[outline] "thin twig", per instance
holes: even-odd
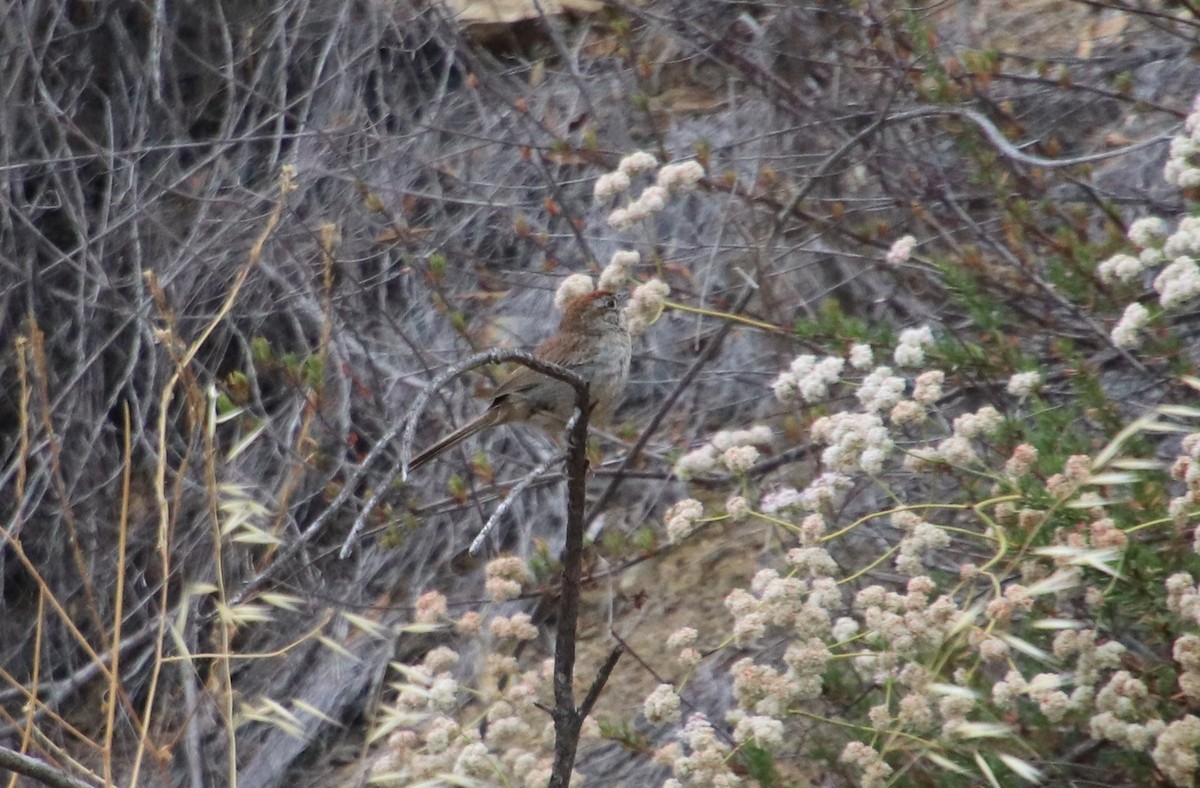
[[[553,688],[555,701],[553,716],[555,735],[555,754],[548,788],[568,788],[574,764],[583,719],[574,704],[573,681],[576,653],[576,642],[581,584],[586,499],[588,403],[585,386],[583,398],[578,389],[573,427],[568,434],[567,461],[567,524],[561,581],[554,664]]]
[[[53,788],[93,788],[90,784],[78,780],[66,773],[48,765],[40,760],[0,746],[0,767],[31,778]]]
[[[469,550],[470,555],[478,555],[487,537],[511,507],[520,494],[526,489],[555,463],[562,459],[561,456],[555,456],[539,464],[519,481],[504,497],[471,543]],[[574,425],[568,424],[568,431]]]

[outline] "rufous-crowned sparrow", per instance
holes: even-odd
[[[619,402],[628,378],[631,355],[631,339],[614,293],[602,290],[580,295],[568,303],[556,333],[540,344],[533,353],[540,359],[564,367],[588,381],[591,403],[590,420],[607,421]],[[568,384],[522,366],[497,388],[492,403],[484,413],[432,445],[413,459],[408,468],[416,469],[467,438],[486,428],[514,422],[533,423],[549,431],[562,428],[575,410],[575,389]]]

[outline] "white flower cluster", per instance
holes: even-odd
[[[1036,371],[1022,372],[1016,373],[1010,377],[1006,389],[1008,394],[1023,399],[1029,396],[1040,388],[1042,383],[1042,378],[1040,373]]]
[[[870,345],[863,343],[855,343],[851,348],[847,357],[851,367],[857,370],[865,370],[872,366],[874,362],[874,354]]]
[[[567,276],[559,285],[554,296],[554,305],[559,311],[563,311],[568,303],[581,296],[592,292],[596,289],[592,278],[589,274],[578,273]]]
[[[1134,221],[1127,230],[1127,237],[1138,249],[1138,254],[1118,253],[1100,263],[1097,269],[1098,276],[1105,283],[1134,281],[1149,267],[1167,263],[1153,280],[1153,287],[1163,308],[1170,309],[1186,304],[1200,295],[1200,216],[1186,216],[1180,220],[1174,232],[1170,232],[1166,222],[1159,217],[1144,217]],[[1184,125],[1184,132],[1172,139],[1168,161],[1164,169],[1164,176],[1167,181],[1183,189],[1200,186],[1200,96],[1197,96]],[[1136,348],[1141,342],[1140,330],[1148,323],[1150,315],[1147,308],[1135,302],[1128,305],[1111,334],[1114,344],[1123,348]]]
[[[838,760],[862,773],[858,784],[864,788],[880,788],[888,784],[888,779],[894,770],[883,759],[879,752],[865,742],[851,741],[845,747]]]
[[[1164,169],[1164,177],[1168,182],[1182,188],[1190,188],[1200,185],[1200,95],[1193,102],[1192,110],[1185,120],[1183,133],[1172,138],[1170,145],[1168,161]]]
[[[852,473],[860,470],[872,476],[878,476],[883,471],[883,462],[895,446],[880,416],[874,413],[852,413],[843,411],[819,418],[811,426],[812,440],[827,445],[822,454],[822,462],[826,468],[845,473]]]
[[[683,627],[673,633],[667,640],[667,648],[671,650],[677,650],[676,662],[686,671],[693,670],[700,663],[702,656],[700,652],[695,646],[698,636],[697,630],[690,627]]]
[[[666,298],[670,291],[669,286],[659,278],[653,278],[636,286],[624,310],[627,328],[631,336],[639,336],[660,317],[664,308]]]
[[[687,480],[697,475],[715,472],[720,466],[734,473],[743,473],[751,467],[759,456],[758,447],[767,446],[773,442],[773,432],[769,426],[759,425],[749,429],[739,430],[723,430],[715,433],[708,443],[684,455],[677,462],[674,470],[679,479]]]
[[[545,786],[553,763],[548,743],[553,741],[553,727],[538,708],[552,672],[548,662],[528,671],[519,672],[515,658],[493,654],[487,656],[483,685],[491,689],[473,694],[487,697],[485,730],[478,725],[461,725],[450,716],[462,710],[459,686],[448,672],[458,661],[458,654],[443,646],[429,652],[421,664],[402,666],[397,700],[381,714],[383,723],[393,729],[379,758],[372,765],[372,782],[399,785],[430,784],[450,779],[457,784],[501,783],[516,786]],[[585,724],[585,735],[598,735],[596,724]]]
[[[1181,495],[1171,499],[1168,505],[1168,512],[1181,528],[1186,526],[1188,515],[1196,510],[1195,501],[1200,500],[1200,433],[1191,433],[1181,440],[1181,452],[1176,458],[1170,470],[1170,475],[1177,481],[1185,483],[1187,488]],[[1193,549],[1200,554],[1200,529],[1197,529],[1194,539]]]
[[[902,400],[907,384],[904,378],[894,375],[892,368],[885,366],[880,366],[875,369],[864,378],[855,394],[866,411],[878,413],[889,410]]]
[[[934,342],[932,331],[928,325],[919,327],[906,329],[900,333],[898,344],[894,351],[894,362],[901,367],[918,367],[924,364],[925,358],[924,352],[926,347],[931,346]]]
[[[598,284],[599,288],[603,290],[616,291],[621,289],[630,277],[632,268],[640,263],[640,255],[637,251],[627,250],[619,250],[612,255],[608,264],[602,271],[599,277]]]
[[[673,543],[679,542],[694,531],[703,515],[703,506],[699,501],[692,499],[683,499],[669,508],[664,517],[669,540]]]
[[[1064,678],[1058,674],[1046,673],[1036,675],[1027,682],[1017,670],[1010,670],[1002,681],[996,683],[992,689],[992,701],[1002,709],[1012,709],[1018,697],[1023,695],[1032,699],[1050,722],[1059,722],[1071,708],[1070,698],[1060,688],[1064,682]]]
[[[898,266],[909,260],[916,245],[916,239],[911,235],[905,235],[893,243],[886,255],[885,260],[888,265],[893,267]]]
[[[962,612],[949,596],[944,595],[931,602],[928,595],[936,588],[929,577],[915,576],[910,579],[904,594],[888,590],[878,585],[869,586],[859,591],[854,600],[854,608],[860,612],[868,642],[887,646],[885,652],[867,652],[855,658],[855,664],[865,673],[882,682],[895,677],[896,656],[913,656],[924,647],[938,647],[952,631]]]
[[[643,151],[624,156],[615,171],[603,175],[594,183],[593,194],[598,201],[606,201],[631,190],[633,177],[658,169],[653,185],[647,186],[636,199],[611,211],[607,219],[608,226],[622,228],[647,219],[663,210],[670,195],[691,191],[704,176],[704,169],[695,159],[664,165],[658,168],[658,161],[653,155]]]
[[[802,354],[794,359],[787,370],[779,374],[772,384],[773,393],[780,402],[788,403],[800,400],[807,403],[817,402],[827,397],[831,386],[839,382],[841,373],[845,365],[845,360],[835,356],[818,357],[810,354]]]
[[[1199,764],[1197,753],[1200,749],[1200,718],[1189,714],[1167,725],[1158,735],[1156,745],[1151,755],[1157,767],[1176,785],[1185,786],[1194,784],[1196,771]]]
[[[953,431],[955,435],[969,439],[984,435],[994,434],[1003,424],[1003,416],[992,405],[982,407],[974,413],[963,414],[955,418],[953,422]]]
[[[501,556],[490,561],[485,568],[485,575],[486,579],[485,588],[490,599],[495,602],[501,602],[515,599],[520,595],[523,584],[532,580],[532,576],[525,562],[520,558],[513,556]]]
[[[656,176],[656,185],[672,193],[692,191],[705,174],[704,167],[694,160],[687,160],[682,162],[666,164],[661,167]]]
[[[1149,323],[1150,315],[1149,310],[1139,302],[1133,302],[1127,305],[1122,316],[1110,334],[1115,346],[1123,348],[1136,348],[1140,343],[1140,331]]]
[[[891,516],[892,524],[905,534],[898,545],[898,551],[895,563],[899,571],[910,576],[917,576],[924,572],[922,556],[938,549],[944,549],[950,545],[950,538],[944,530],[929,522],[924,520],[912,512],[907,510],[897,512]]]
[[[690,716],[680,735],[683,742],[690,751],[689,755],[680,755],[671,762],[673,773],[678,777],[687,780],[689,785],[710,785],[716,788],[729,788],[741,784],[741,779],[729,768],[730,752],[706,717],[699,712]]]
[[[679,722],[681,718],[680,712],[681,700],[672,685],[664,683],[658,685],[654,691],[645,699],[643,706],[643,713],[648,721],[655,724],[666,722]]]
[[[802,492],[790,487],[785,487],[763,495],[759,504],[763,513],[772,514],[794,507],[809,511],[816,512],[824,505],[832,505],[840,498],[841,494],[852,486],[852,481],[849,476],[838,472],[825,472],[812,481]]]
[[[1159,295],[1159,302],[1164,309],[1171,309],[1187,302],[1200,293],[1200,267],[1191,256],[1182,255],[1177,257],[1160,272],[1153,281],[1153,287]]]

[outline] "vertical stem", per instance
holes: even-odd
[[[587,453],[588,392],[586,384],[577,390],[575,416],[568,435],[567,464],[567,523],[554,662],[554,693],[555,757],[549,784],[550,788],[567,788],[574,764],[583,715],[574,706],[573,679],[579,606],[586,497]]]

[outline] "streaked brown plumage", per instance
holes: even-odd
[[[557,331],[534,350],[536,357],[571,370],[588,381],[592,407],[589,418],[596,422],[608,420],[619,401],[628,379],[631,354],[631,340],[622,318],[616,295],[608,291],[597,291],[577,297],[567,305]],[[498,388],[488,409],[474,420],[441,439],[415,457],[410,464],[410,469],[418,468],[469,437],[487,428],[515,422],[533,423],[549,431],[562,428],[573,412],[576,394],[570,385],[522,366]]]

